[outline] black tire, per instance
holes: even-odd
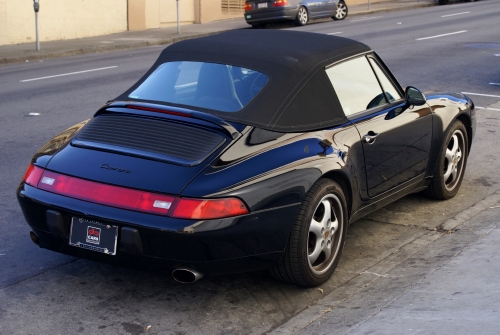
[[[307,287],[317,286],[325,282],[330,278],[338,264],[344,246],[347,230],[347,206],[343,191],[337,183],[329,179],[321,178],[311,187],[298,211],[283,257],[277,265],[270,270],[271,275],[279,280]]]
[[[449,0],[440,0],[438,1],[439,5],[447,5],[449,2]]]
[[[432,198],[441,200],[450,199],[456,195],[461,185],[463,178],[465,172],[468,154],[468,138],[466,129],[462,121],[456,120],[451,126],[446,135],[441,150],[440,156],[436,165],[431,183],[425,191],[426,195]]]
[[[307,9],[303,6],[300,6],[298,10],[297,15],[295,19],[295,24],[298,26],[305,26],[309,20],[309,17]]]
[[[346,16],[347,18],[348,12],[348,8],[345,2],[343,1],[339,1],[337,5],[336,13],[335,14],[332,18],[334,20],[344,20]]]

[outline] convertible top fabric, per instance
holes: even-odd
[[[294,132],[307,131],[344,124],[347,120],[333,88],[324,70],[326,66],[352,56],[370,51],[369,47],[359,42],[349,39],[321,34],[292,31],[246,29],[231,31],[206,37],[178,42],[166,48],[149,71],[131,88],[115,99],[122,101],[130,100],[129,95],[161,64],[172,61],[187,61],[208,62],[233,65],[258,71],[267,74],[270,82],[242,111],[230,113],[211,110],[197,109],[229,121],[256,126],[264,129],[283,132]],[[154,103],[168,105],[159,100]]]

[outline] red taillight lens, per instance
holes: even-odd
[[[48,171],[44,171],[37,188],[51,192],[91,202],[127,209],[150,213],[166,215],[175,199],[174,197],[165,195],[147,192],[93,182]]]
[[[44,171],[44,169],[38,167],[32,164],[30,164],[27,169],[23,178],[23,181],[27,184],[31,186],[37,187],[39,181]]]
[[[240,200],[236,198],[206,199],[190,199],[182,198],[178,200],[171,216],[178,218],[193,219],[198,219],[202,220],[211,219],[222,218],[240,215],[247,214],[248,210],[244,203]]]
[[[273,7],[280,7],[287,6],[288,4],[288,0],[275,0],[273,5],[275,6]]]
[[[251,3],[245,2],[245,6],[244,9],[245,11],[249,11],[253,9],[253,5]]]

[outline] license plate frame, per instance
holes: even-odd
[[[259,2],[261,3],[257,3],[257,9],[269,8],[268,7],[268,3],[266,2]]]
[[[81,218],[73,217],[71,222],[71,226],[69,240],[69,245],[109,255],[116,255],[118,231],[118,227],[114,225],[108,225],[98,222]]]

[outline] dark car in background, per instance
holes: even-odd
[[[176,43],[166,48],[145,75],[132,87],[96,112],[92,118],[67,129],[44,146],[35,154],[17,191],[18,200],[31,230],[31,239],[41,247],[66,254],[104,262],[171,272],[179,282],[193,282],[205,274],[220,274],[267,270],[277,279],[304,286],[315,286],[327,281],[338,265],[350,223],[408,194],[425,190],[431,198],[448,199],[456,195],[462,181],[476,125],[474,103],[461,93],[434,93],[426,97],[414,87],[402,88],[378,55],[363,43],[340,37],[295,31],[243,29]]]
[[[348,9],[346,3],[342,0],[250,0],[245,2],[245,12],[244,16],[247,23],[251,25],[255,28],[263,27],[265,24],[280,21],[295,21],[295,24],[301,26],[306,25],[310,19],[326,18],[330,17],[335,20],[342,20],[348,15]]]

